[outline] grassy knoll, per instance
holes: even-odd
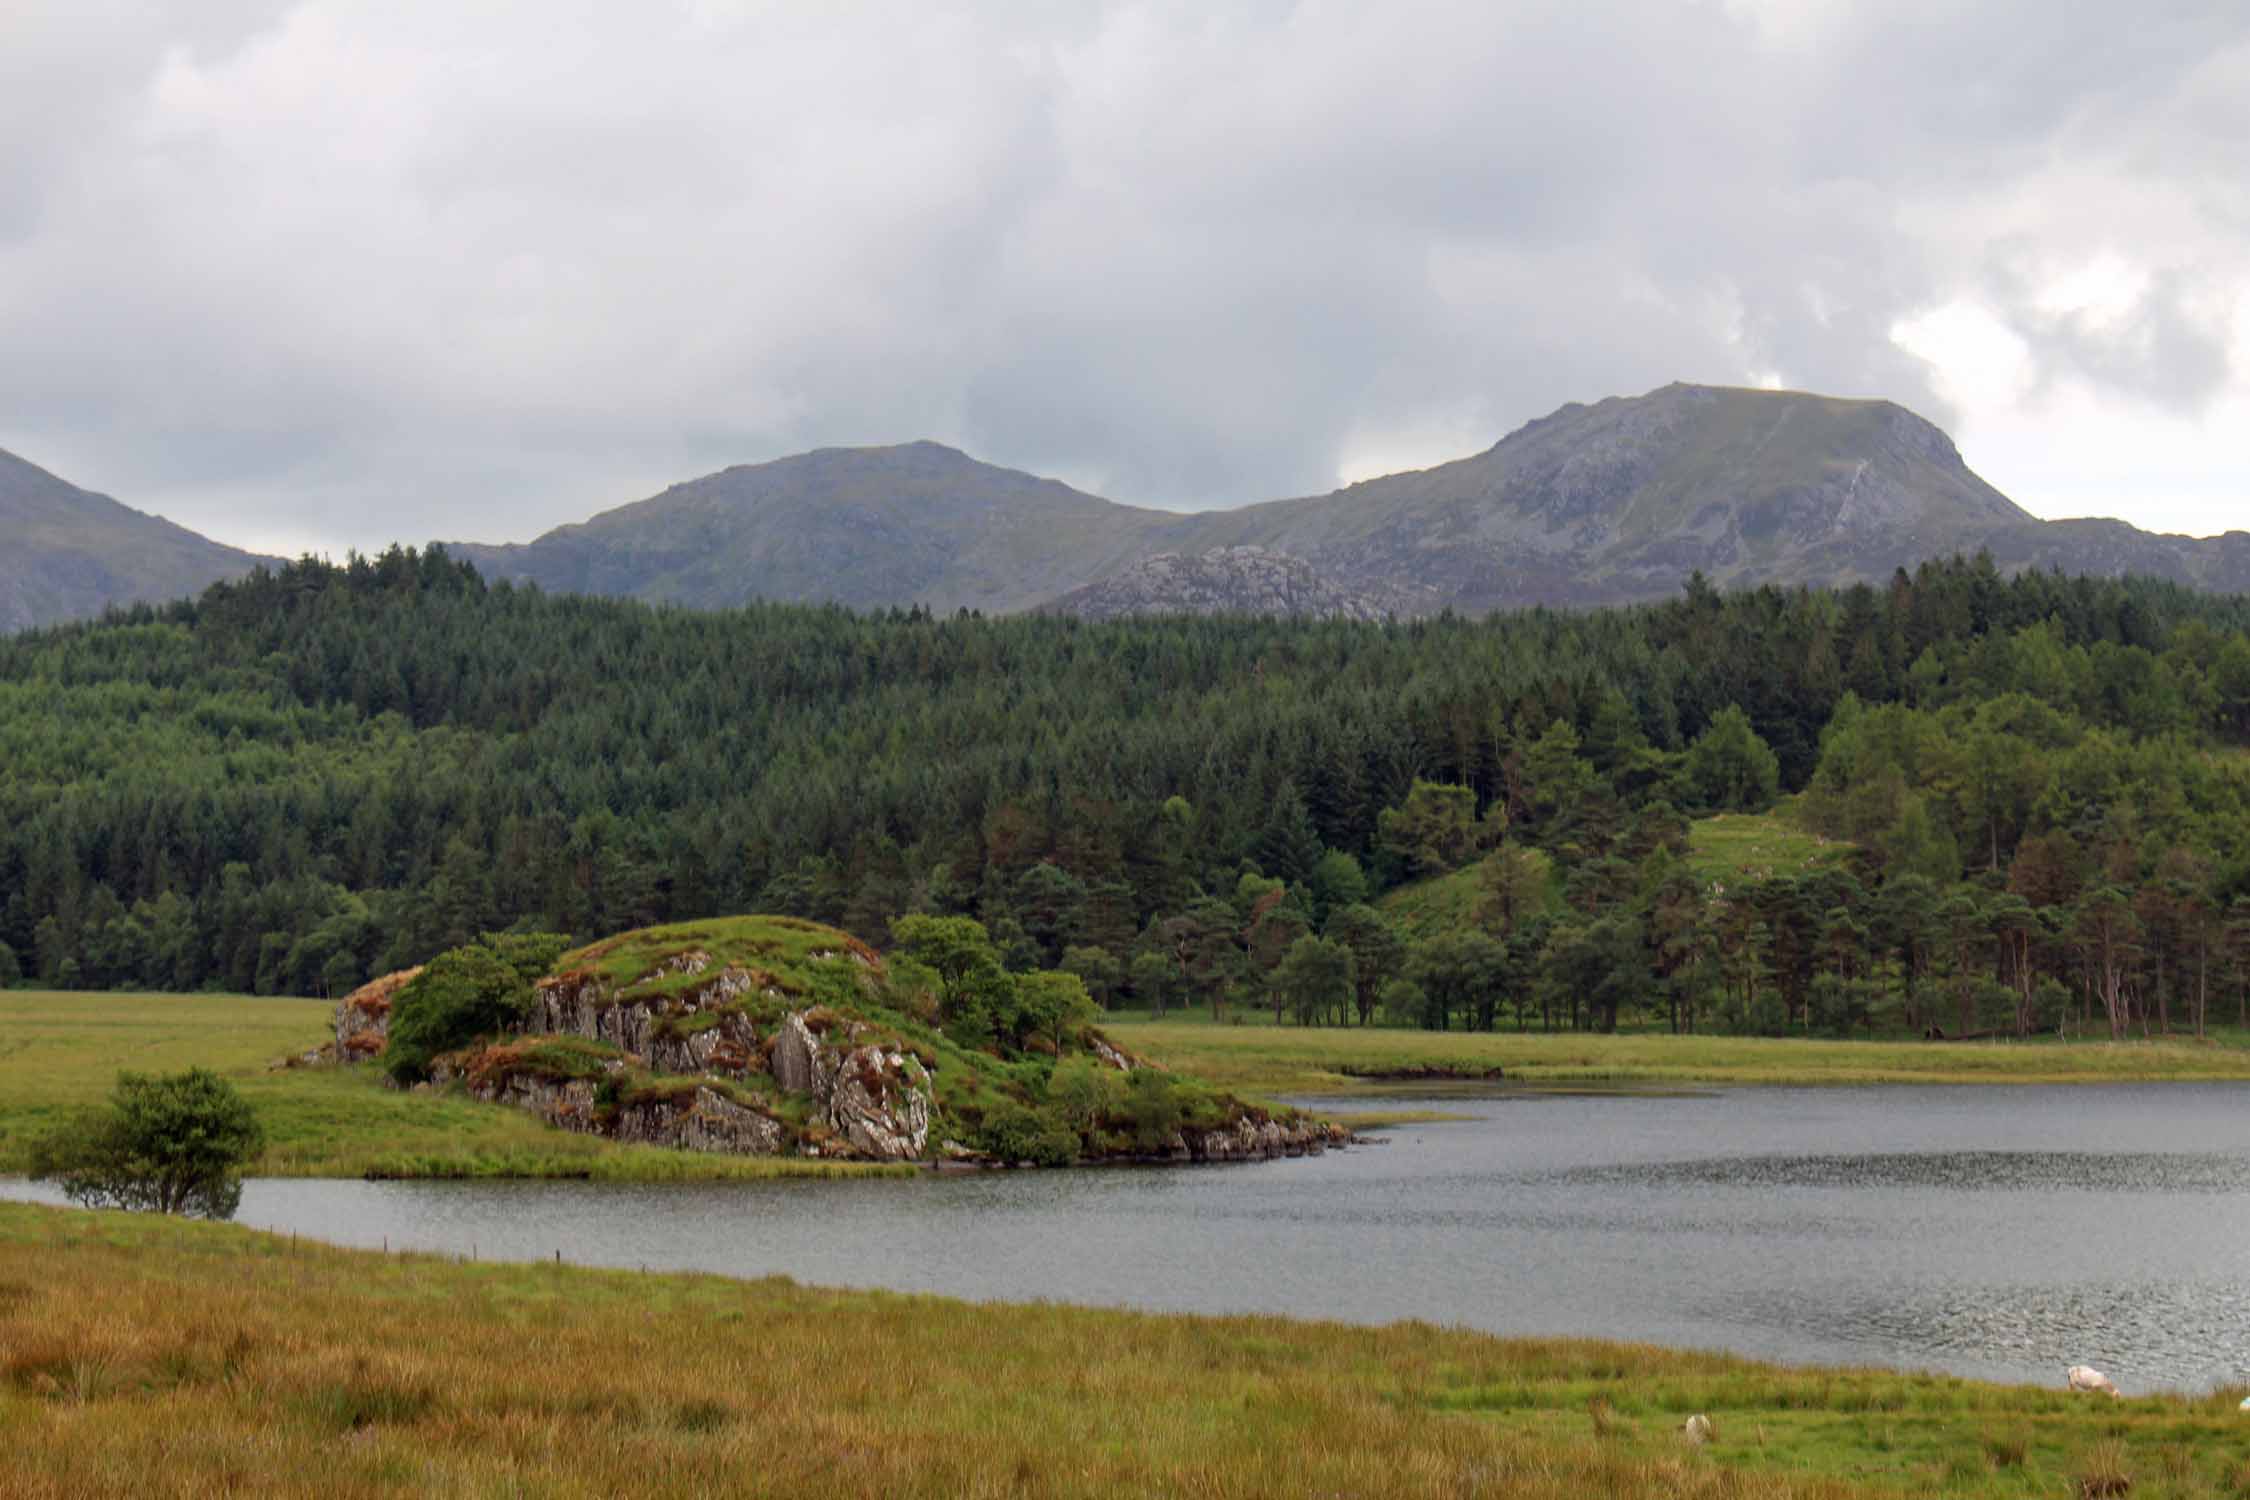
[[[1850,854],[1853,846],[1806,831],[1793,820],[1791,799],[1767,814],[1723,814],[1694,821],[1689,828],[1688,868],[1703,882],[1733,885],[1778,877],[1801,877],[1820,867],[1839,864]]]
[[[1825,866],[1841,865],[1853,846],[1809,832],[1796,823],[1793,799],[1786,799],[1771,812],[1761,814],[1722,814],[1694,821],[1689,825],[1687,865],[1704,885],[1738,886],[1777,877],[1799,877]],[[1464,869],[1399,886],[1382,896],[1377,905],[1410,939],[1419,940],[1477,925],[1479,907],[1487,900],[1481,867],[1473,863]],[[1559,910],[1562,904],[1561,878],[1546,853],[1534,849],[1530,855],[1546,870],[1548,908]]]
[[[1579,1341],[1514,1341],[1411,1323],[1375,1329],[1267,1318],[1189,1318],[1040,1305],[1004,1307],[762,1281],[485,1264],[325,1249],[229,1226],[0,1204],[0,1493],[36,1499],[90,1495],[558,1495],[1219,1496],[1834,1497],[2061,1495],[2107,1467],[2129,1476],[2135,1498],[2237,1495],[2246,1479],[2235,1393],[2110,1400],[1878,1370],[1784,1369],[1729,1357]],[[1717,1440],[1698,1450],[1677,1435],[1691,1412],[1710,1415]]]
[[[119,1069],[154,1072],[205,1066],[231,1079],[257,1111],[269,1145],[252,1172],[264,1176],[569,1177],[632,1179],[768,1177],[877,1170],[795,1159],[739,1158],[630,1146],[550,1129],[523,1110],[453,1096],[406,1093],[382,1087],[376,1067],[268,1069],[275,1060],[315,1047],[328,1035],[329,1004],[299,999],[0,991],[0,1173],[21,1173],[30,1140],[47,1125],[106,1096]]]
[[[1376,906],[1412,941],[1422,941],[1447,933],[1478,926],[1479,909],[1487,900],[1482,865],[1474,863],[1462,869],[1402,885],[1381,896]],[[1544,898],[1550,908],[1560,907],[1562,896],[1551,858],[1543,851],[1530,851],[1531,858],[1544,870],[1547,884]]]
[[[2250,1079],[2250,1047],[2239,1034],[2209,1041],[1931,1043],[1636,1034],[1438,1033],[1392,1028],[1303,1028],[1254,1017],[1232,1026],[1176,1016],[1160,1021],[1112,1016],[1103,1025],[1121,1044],[1164,1065],[1192,1072],[1215,1087],[1263,1095],[1373,1091],[1378,1075],[1487,1075],[1497,1068],[1509,1081],[1559,1083],[1867,1084],[1888,1083],[2024,1083]]]

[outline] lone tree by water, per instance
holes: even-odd
[[[226,1080],[207,1070],[197,1068],[160,1078],[122,1071],[106,1106],[90,1110],[53,1131],[34,1147],[30,1173],[35,1180],[56,1181],[71,1200],[89,1207],[115,1207],[223,1219],[233,1216],[241,1198],[240,1168],[263,1147],[263,1132],[252,1110]]]

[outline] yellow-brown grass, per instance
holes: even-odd
[[[2214,1399],[2075,1403],[2060,1394],[1877,1371],[1786,1371],[1738,1359],[1578,1341],[1510,1341],[1413,1324],[1371,1329],[1263,1318],[1208,1319],[813,1290],[785,1282],[461,1263],[305,1246],[236,1228],[0,1204],[0,1496],[119,1495],[551,1495],[1637,1497],[1904,1496],[1965,1483],[1977,1494],[2051,1494],[2112,1455],[2110,1433],[2146,1430],[2182,1453],[2177,1493],[2223,1479],[2235,1426]],[[1994,1476],[1977,1438],[2000,1420],[2025,1427],[2028,1458]],[[1690,1451],[1676,1437],[1685,1411],[1721,1412],[1730,1442]],[[1911,1443],[1870,1440],[1896,1426]]]

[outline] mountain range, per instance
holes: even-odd
[[[1971,472],[1943,431],[1895,403],[1676,383],[1641,396],[1567,405],[1471,457],[1318,495],[1192,514],[1127,506],[932,443],[826,449],[709,474],[518,545],[448,544],[492,578],[704,608],[770,600],[1011,612],[1040,608],[1103,617],[1142,612],[1239,610],[1357,617],[1626,602],[1670,595],[1697,569],[1718,585],[1874,582],[1930,557],[1987,549],[2001,567],[2158,576],[2213,591],[2250,591],[2250,532],[2208,539],[2152,534],[2115,520],[2039,521]],[[117,599],[187,591],[256,561],[0,456],[0,534],[20,535],[10,476],[20,469],[45,481],[51,507],[75,496],[94,535],[73,541],[75,559],[182,556],[174,571],[115,568]],[[47,602],[0,569],[0,627],[98,610],[104,581],[86,563],[81,586]]]
[[[710,607],[755,597],[874,606],[920,602],[936,610],[1054,608],[1101,616],[1156,610],[1274,609],[1352,615],[1623,602],[1671,595],[1695,569],[1722,585],[1873,582],[1930,557],[1987,548],[2002,567],[2148,574],[2220,591],[2250,590],[2250,532],[2206,540],[2146,533],[2119,521],[2039,521],[1973,473],[1939,428],[1894,403],[1676,383],[1639,397],[1567,405],[1472,457],[1319,495],[1194,514],[1124,506],[931,444],[828,450],[718,472],[516,547],[458,547],[492,577]]]

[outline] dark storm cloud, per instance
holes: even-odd
[[[710,468],[820,444],[932,437],[1146,504],[1225,504],[1329,488],[1341,470],[1452,457],[1556,406],[1690,378],[1887,395],[1948,419],[1960,394],[1892,336],[1900,322],[1967,297],[2021,341],[2040,385],[2066,381],[2160,409],[2203,410],[2235,390],[2227,310],[2246,270],[2239,177],[2246,28],[2237,5],[2102,7],[1764,4],[886,6],[310,3],[54,12],[0,62],[0,445],[220,535],[266,546],[524,536]],[[2125,263],[2119,305],[2057,304],[2050,284],[2102,255]]]

